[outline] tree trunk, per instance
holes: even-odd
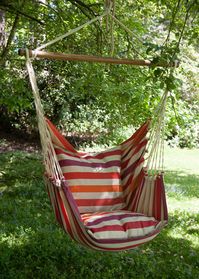
[[[5,37],[5,12],[2,10],[0,10],[0,49],[4,49],[6,44]]]
[[[19,20],[19,16],[18,13],[15,17],[12,28],[10,32],[9,36],[7,40],[6,46],[3,49],[2,53],[1,54],[1,58],[3,62],[5,60],[9,50],[9,48],[13,40],[17,26]]]

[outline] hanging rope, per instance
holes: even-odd
[[[114,22],[115,22],[120,26],[128,33],[135,37],[139,42],[143,44],[142,40],[133,32],[120,21],[115,17],[115,0],[106,0],[105,5],[105,11],[102,15],[98,16],[91,20],[90,20],[82,25],[75,28],[62,35],[61,35],[50,41],[38,47],[34,50],[35,56],[36,56],[37,51],[44,49],[49,46],[54,44],[59,41],[77,32],[83,28],[101,19],[106,16],[106,24],[107,32],[111,31],[110,32],[111,36],[110,44],[111,42],[111,57],[114,53],[114,47],[115,49],[114,42]],[[143,58],[145,58],[138,52],[140,51],[136,50],[133,46],[134,51]],[[110,21],[109,17],[113,20]],[[110,28],[109,29],[109,25],[110,25]],[[109,20],[110,22],[110,24],[109,24]]]
[[[29,56],[29,52],[30,51],[26,50],[26,65],[29,76],[32,89],[33,93],[34,99],[37,115],[38,125],[40,136],[43,155],[45,168],[46,168],[46,172],[57,182],[61,185],[56,185],[58,186],[62,185],[60,183],[63,178],[63,175],[54,150],[51,137],[49,133],[44,115],[43,105],[42,107],[38,86],[37,85],[35,73],[30,59]]]
[[[169,91],[167,87],[166,87],[165,91],[155,112],[151,124],[151,131],[149,136],[150,140],[148,144],[147,149],[149,153],[148,157],[145,160],[147,161],[146,168],[147,172],[152,175],[156,175],[163,171],[163,167],[164,163],[163,159],[164,157],[164,134],[165,118],[166,102],[168,97]]]
[[[53,40],[51,40],[51,41],[40,46],[36,48],[36,52],[37,50],[41,50],[53,44],[54,44],[59,41],[77,32],[83,28],[97,21],[102,19],[102,18],[110,13],[110,11],[111,10],[107,9],[106,10],[102,15],[98,16],[91,20],[87,22],[82,25],[71,30],[64,34],[59,36]]]
[[[52,45],[61,40],[77,32],[83,28],[97,21],[102,19],[103,17],[107,16],[107,18],[111,17],[111,24],[110,28],[111,36],[111,57],[114,53],[115,44],[114,39],[114,21],[127,32],[137,39],[141,44],[143,44],[142,40],[131,30],[115,17],[115,0],[106,0],[105,12],[102,15],[98,16],[91,20],[71,30],[64,34],[59,36],[56,38],[40,46],[35,49],[30,51],[30,56],[35,57],[54,59],[61,60],[73,60],[82,61],[107,63],[122,64],[127,64],[145,66],[174,67],[174,62],[169,63],[166,60],[165,63],[160,62],[155,64],[150,61],[145,59],[143,55],[132,45],[133,50],[145,60],[139,60],[140,59],[135,60],[123,59],[118,59],[116,58],[111,60],[106,58],[100,60],[100,57],[94,57],[86,55],[65,54],[61,54],[42,52],[41,50],[48,46]],[[24,55],[24,49],[19,49],[19,55]],[[175,67],[180,64],[176,61],[175,61]]]

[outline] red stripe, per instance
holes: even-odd
[[[148,129],[150,121],[146,121],[143,125],[142,123],[142,126],[138,129],[136,131],[130,138],[123,142],[122,143],[121,145],[124,145],[129,142],[136,138],[140,138],[142,134],[148,131]]]
[[[137,168],[141,166],[139,165],[144,163],[144,159],[142,156],[139,161],[137,161],[135,165],[134,172],[133,170],[127,181],[124,185],[122,182],[123,188],[125,191],[128,186],[130,190],[131,188],[132,193],[137,187],[138,186],[139,186],[137,182],[137,179],[139,182],[139,176],[140,174],[143,170],[142,167],[140,173],[139,172],[135,178],[134,177],[136,169]]]
[[[144,172],[142,171],[139,176],[138,176],[136,180],[136,184],[140,185],[135,189],[137,190],[133,191],[130,191],[130,193],[128,197],[129,197],[128,206],[127,208],[132,211],[135,212],[133,211],[137,212],[137,206],[139,202],[139,198],[140,199],[143,188],[143,186],[145,182],[144,176]]]
[[[77,152],[74,148],[61,134],[52,123],[49,119],[46,118],[47,125],[48,125],[55,137],[57,137],[58,140],[62,143],[65,148],[72,152],[76,152],[75,153]]]
[[[74,213],[73,203],[72,205],[70,202],[70,197],[69,197],[68,196],[69,190],[68,192],[66,187],[63,187],[63,192],[64,190],[65,197],[68,202],[69,200],[68,206],[69,206],[71,214],[72,217],[75,225],[75,229],[78,236],[82,243],[87,247],[89,247],[93,249],[100,250],[97,247],[97,245],[92,243],[91,240],[84,227],[82,228],[80,225],[81,222],[80,221],[79,216],[78,219]]]
[[[75,210],[76,210],[73,205],[73,204],[70,199],[71,199],[68,195],[69,192],[68,192],[66,187],[63,187],[63,192],[65,196],[70,213],[73,223],[75,227],[72,227],[70,217],[68,220],[70,224],[71,230],[74,236],[73,239],[74,239],[78,242],[83,243],[81,242],[85,243],[83,230],[82,229],[79,223],[81,218],[81,216],[79,220],[79,216],[75,214]],[[73,230],[75,230],[75,234],[74,235]],[[76,238],[78,237],[79,239]]]
[[[114,198],[112,199],[76,199],[76,202],[78,206],[109,206],[119,204],[124,202],[124,199],[122,198]]]
[[[88,154],[89,155],[84,157],[87,159],[93,159],[91,158],[96,159],[94,158],[98,159],[102,159],[117,155],[118,156],[122,155],[121,154],[121,149],[117,149],[115,150],[108,150],[104,152],[103,150],[103,152],[92,156]]]
[[[78,219],[82,221],[81,219],[81,215],[80,214],[76,203],[70,190],[65,181],[62,181],[62,189],[64,190],[64,194],[66,198],[66,199],[70,204],[73,209],[73,212],[75,212],[78,218]]]
[[[54,210],[54,212],[56,219],[62,228],[63,226],[63,225],[60,213],[58,204],[56,198],[56,194],[55,192],[53,183],[46,177],[45,176],[46,181],[44,182],[46,182],[46,186],[48,193],[51,204]]]
[[[139,158],[143,155],[144,152],[146,147],[147,141],[148,140],[145,140],[139,144],[135,149],[136,150],[131,150],[133,151],[132,154],[129,155],[131,155],[127,160],[123,159],[122,162],[121,166],[122,170],[123,170],[127,167],[130,160],[132,160],[132,158],[134,155],[135,157],[137,153],[143,148],[143,151],[141,153],[139,157],[135,160],[133,160],[135,161],[130,163],[132,164],[136,161],[140,159]],[[145,147],[144,149],[143,146],[144,147]]]
[[[75,154],[71,154],[65,150],[56,147],[54,148],[57,155],[61,154],[65,154],[70,157],[81,158],[86,160],[89,159],[102,159],[114,156],[117,155],[115,156],[119,156],[121,155],[121,151],[120,149],[111,151],[109,151],[94,155],[90,155],[89,153],[82,153],[76,152]]]
[[[70,189],[72,193],[84,193],[88,192],[88,193],[92,192],[92,193],[96,192],[100,193],[107,192],[115,192],[119,193],[123,192],[122,186],[118,185],[105,185],[101,186],[91,185],[82,185],[80,186],[69,186],[69,190]]]
[[[124,162],[129,161],[135,154],[139,152],[139,151],[142,147],[146,147],[146,145],[148,141],[145,137],[145,140],[144,137],[136,144],[132,143],[132,145],[130,145],[128,149],[126,149],[124,153],[123,153],[121,158],[123,159],[120,159]],[[128,156],[129,158],[126,161],[126,159]]]
[[[163,216],[164,220],[168,220],[168,213],[166,201],[165,191],[163,182],[163,178],[162,175],[159,175],[157,178],[157,183],[156,181],[157,187],[157,192],[155,193],[156,201],[156,212],[157,220],[161,220],[161,213],[163,210]]]
[[[56,195],[56,190],[54,186],[55,185],[50,186],[52,187],[52,189],[54,196],[54,204],[55,208],[56,218],[58,222],[61,226],[63,228],[64,228],[63,225],[63,224],[60,211],[59,208],[59,206]]]
[[[167,221],[168,221],[168,211],[166,197],[165,193],[165,189],[163,186],[163,192],[162,193],[163,197],[163,201],[164,215],[164,220]]]
[[[120,179],[120,174],[115,172],[104,173],[100,172],[72,172],[68,173],[63,173],[66,180],[75,179],[97,179],[101,180],[106,179]]]
[[[86,225],[89,226],[97,225],[105,221],[110,221],[115,220],[119,221],[126,218],[132,218],[132,220],[136,217],[140,217],[144,216],[143,214],[135,213],[131,212],[127,213],[126,214],[124,210],[124,214],[118,215],[116,215],[113,211],[113,215],[106,216],[106,215],[111,213],[112,212],[107,212],[107,214],[103,216],[103,215],[99,217],[98,214],[93,214],[88,220],[87,218]],[[97,218],[95,219],[90,221],[89,219],[91,219],[96,216]]]
[[[156,191],[154,197],[155,195],[156,205],[155,217],[157,220],[161,220],[161,209],[162,211],[161,202],[161,186],[160,182],[159,177],[156,177],[155,183],[155,187]]]
[[[137,212],[137,208],[141,194],[143,189],[144,181],[144,174],[143,169],[138,176],[132,181],[132,185],[129,186],[129,193],[127,198],[126,199],[127,206],[126,209],[128,210]]]
[[[168,212],[166,200],[165,188],[164,186],[163,175],[161,175],[163,174],[159,175],[159,178],[161,186],[161,196],[163,209],[164,215],[163,213],[164,217],[164,220],[167,221],[168,219]]]
[[[70,221],[70,220],[64,206],[63,201],[61,197],[58,189],[56,189],[56,194],[58,201],[59,206],[60,204],[60,208],[62,212],[64,220],[66,224],[67,231],[66,232],[74,239],[75,239],[71,228]],[[64,228],[65,230],[65,227]]]
[[[122,225],[109,225],[98,228],[89,228],[89,225],[88,228],[94,233],[100,232],[113,231],[123,231],[125,232],[131,229],[142,229],[153,226],[156,226],[158,222],[150,221],[139,221],[135,222],[133,221],[131,222],[127,222]]]

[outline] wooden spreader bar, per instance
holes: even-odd
[[[53,60],[72,61],[92,62],[97,63],[118,64],[122,64],[138,66],[143,66],[164,67],[175,67],[179,65],[173,62],[169,63],[153,63],[149,60],[145,60],[135,59],[137,60],[120,58],[107,57],[93,56],[88,55],[72,54],[56,53],[52,52],[40,51],[27,50],[29,51],[29,57],[34,57]],[[24,49],[19,49],[18,54],[21,56],[26,56],[26,50]]]

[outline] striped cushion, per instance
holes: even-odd
[[[158,223],[159,222],[152,217],[148,217],[142,214],[123,210],[123,211],[108,212],[91,214],[82,214],[81,216],[87,230],[90,235],[96,239],[102,240],[109,239],[122,239],[137,238],[144,237],[154,232]]]
[[[76,202],[80,213],[90,212],[109,211],[121,209],[125,206],[121,184],[121,146],[102,152],[92,155],[87,153],[71,152],[54,144],[55,151],[64,176]]]
[[[78,207],[80,213],[111,211],[124,209],[128,209],[131,202],[131,194],[137,186],[136,182],[142,169],[144,160],[143,156],[144,154],[147,142],[146,135],[148,128],[148,122],[142,125],[135,134],[126,141],[116,147],[99,153],[91,154],[78,152],[59,132],[53,124],[47,119],[46,120],[50,134],[58,160],[67,183],[72,193]]]

